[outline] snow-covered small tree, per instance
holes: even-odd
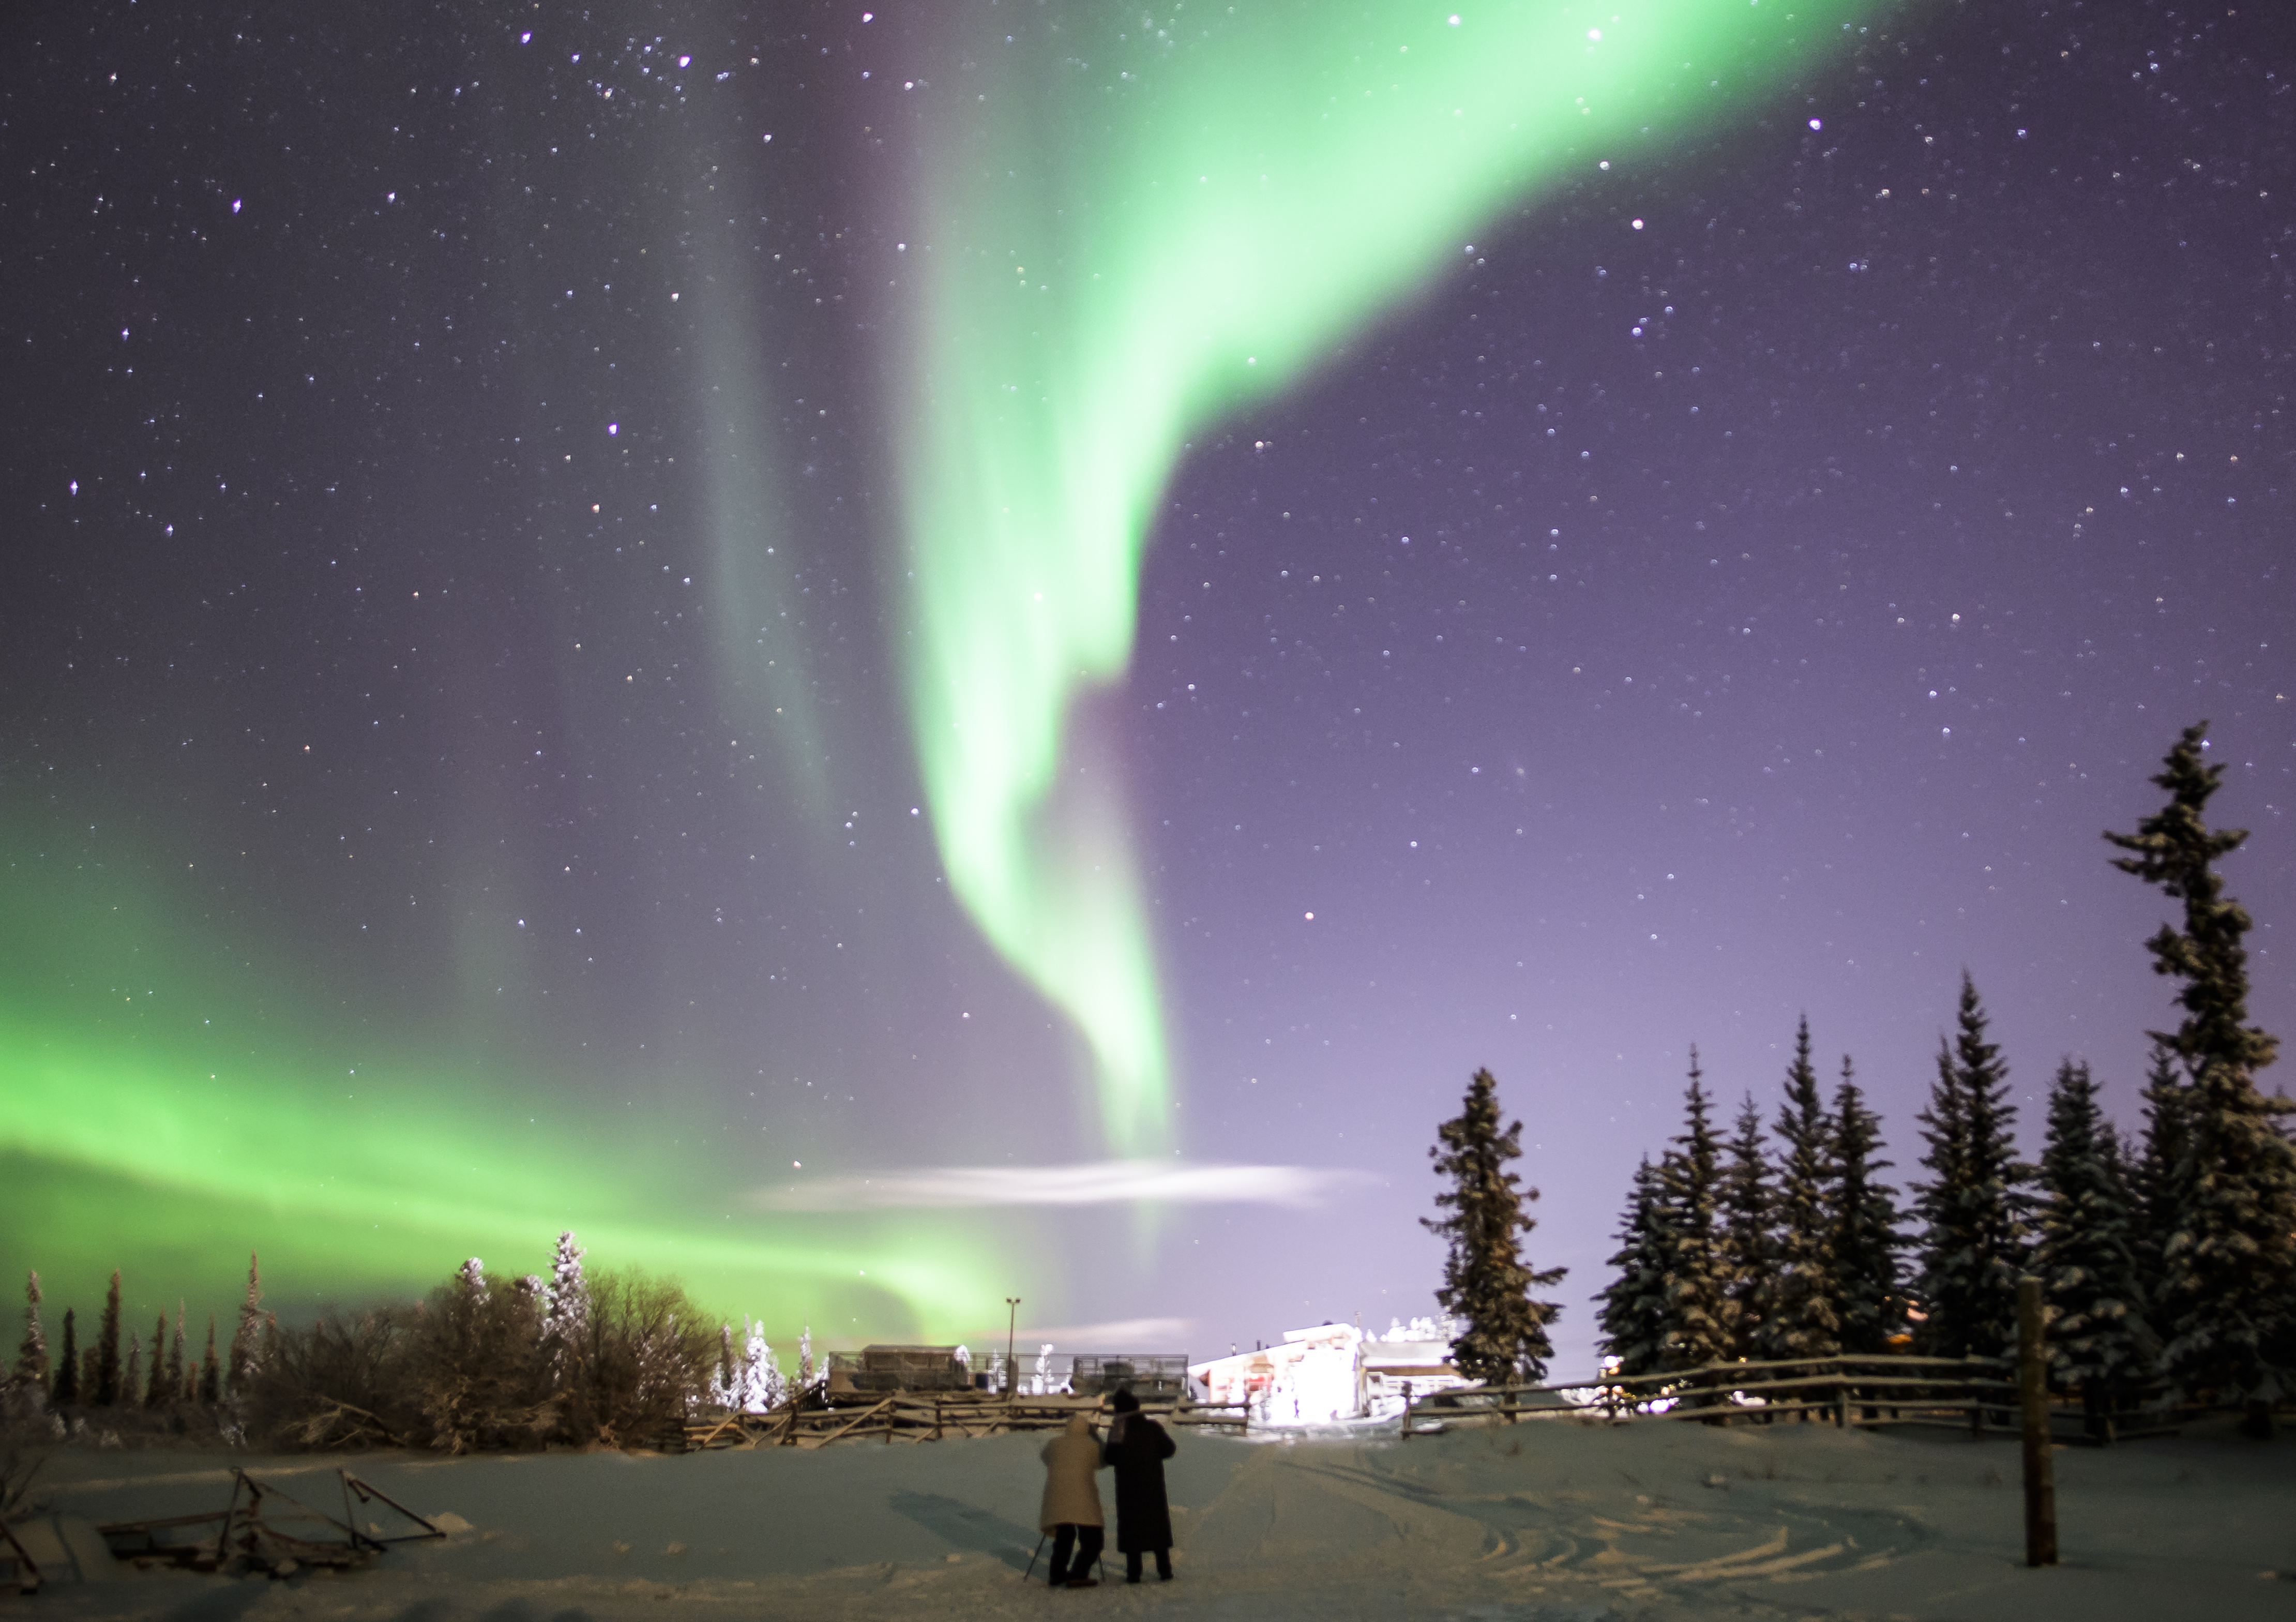
[[[2276,1058],[2277,1038],[2249,1022],[2246,935],[2253,922],[2244,908],[2226,895],[2214,864],[2245,843],[2246,830],[2210,828],[2205,806],[2221,785],[2225,766],[2203,764],[2208,723],[2186,728],[2152,781],[2169,795],[2168,803],[2128,835],[2106,832],[2107,842],[2129,853],[2113,864],[2183,904],[2182,929],[2166,923],[2147,943],[2157,973],[2183,982],[2176,1000],[2186,1016],[2175,1033],[2155,1033],[2180,1058],[2191,1081],[2181,1111],[2182,1142],[2175,1177],[2176,1225],[2165,1249],[2157,1325],[2166,1337],[2166,1362],[2183,1387],[2247,1407],[2251,1432],[2268,1437],[2273,1403],[2296,1387],[2296,1149],[2279,1123],[2292,1107],[2285,1097],[2266,1099],[2255,1077]]]
[[[1467,1331],[1453,1346],[1453,1363],[1469,1379],[1486,1383],[1541,1379],[1553,1350],[1546,1328],[1561,1314],[1559,1303],[1533,1299],[1532,1290],[1550,1289],[1565,1277],[1565,1269],[1534,1270],[1521,1261],[1521,1239],[1536,1223],[1523,1207],[1538,1198],[1536,1189],[1523,1189],[1506,1164],[1521,1157],[1521,1122],[1502,1128],[1495,1079],[1486,1068],[1472,1076],[1461,1114],[1439,1127],[1439,1143],[1429,1150],[1438,1173],[1449,1183],[1435,1202],[1450,1214],[1422,1222],[1431,1231],[1444,1236],[1448,1245],[1444,1286],[1436,1292],[1441,1305],[1467,1321]]]
[[[251,1251],[246,1295],[241,1307],[238,1322],[230,1346],[228,1378],[232,1392],[235,1395],[250,1386],[260,1366],[262,1316],[258,1257]]]
[[[1712,1129],[1695,1046],[1690,1051],[1689,1085],[1685,1092],[1685,1129],[1660,1165],[1663,1200],[1669,1214],[1669,1254],[1665,1259],[1669,1334],[1668,1368],[1692,1368],[1727,1360],[1734,1355],[1734,1308],[1729,1298],[1729,1273],[1720,1208],[1722,1181],[1719,1144]]]
[[[825,1372],[816,1369],[811,1341],[809,1322],[803,1327],[800,1338],[798,1376],[799,1393],[808,1397],[825,1383]]]
[[[482,1258],[472,1256],[463,1264],[458,1275],[463,1287],[468,1293],[475,1305],[483,1306],[488,1298],[488,1287]]]
[[[1840,1352],[1839,1280],[1835,1272],[1833,1205],[1835,1124],[1825,1110],[1811,1059],[1811,1042],[1806,1017],[1800,1021],[1786,1080],[1786,1101],[1775,1124],[1784,1149],[1777,1165],[1775,1211],[1775,1256],[1759,1342],[1763,1356],[1773,1361],[1830,1357]]]
[[[745,1315],[743,1355],[738,1371],[742,1408],[749,1412],[769,1412],[784,1400],[786,1382],[773,1357],[771,1349],[764,1337],[762,1320],[752,1324]]]
[[[1618,1234],[1621,1247],[1608,1259],[1615,1276],[1598,1298],[1599,1348],[1617,1363],[1617,1372],[1628,1377],[1660,1371],[1667,1367],[1671,1338],[1671,1315],[1667,1284],[1669,1253],[1668,1219],[1660,1173],[1646,1157],[1639,1165]]]
[[[719,1340],[719,1357],[712,1372],[708,1400],[716,1406],[739,1411],[742,1407],[738,1384],[733,1331],[730,1323],[721,1323]]]
[[[115,1406],[122,1401],[120,1333],[120,1273],[116,1270],[111,1277],[95,1350],[94,1377],[86,1398],[95,1406]]]
[[[1904,1328],[1904,1303],[1900,1282],[1899,1254],[1905,1246],[1894,1191],[1877,1176],[1893,1163],[1875,1157],[1882,1146],[1879,1116],[1866,1107],[1846,1055],[1833,1106],[1835,1181],[1832,1210],[1841,1351],[1847,1354],[1871,1355],[1889,1353]]]
[[[1775,1198],[1761,1112],[1749,1092],[1736,1121],[1734,1133],[1726,1145],[1720,1187],[1720,1238],[1733,1330],[1734,1355],[1742,1360],[1760,1356],[1767,1282],[1775,1260],[1771,1218]]]
[[[1053,1391],[1051,1366],[1054,1347],[1054,1343],[1041,1343],[1039,1352],[1035,1362],[1031,1392],[1036,1395],[1050,1395]]]
[[[49,1379],[50,1361],[40,1311],[43,1297],[37,1270],[29,1272],[26,1288],[25,1330],[20,1346],[14,1371],[17,1379],[45,1388]]]
[[[2026,1185],[2032,1169],[2017,1160],[2013,1134],[2017,1108],[2008,1101],[2007,1067],[1987,1036],[1988,1020],[1971,977],[1964,972],[1955,1038],[1940,1040],[1938,1079],[1929,1108],[1920,1116],[1928,1147],[1923,1160],[1931,1180],[1920,1187],[1915,1207],[1924,1225],[1919,1243],[1919,1292],[1923,1317],[1915,1338],[1918,1349],[1937,1356],[2006,1356],[2014,1351],[2016,1282],[2027,1261]]]
[[[2088,1431],[2099,1440],[2110,1440],[2110,1414],[2116,1395],[2149,1374],[2159,1344],[2144,1316],[2137,1254],[2137,1217],[2111,1127],[2103,1120],[2088,1066],[2068,1058],[2062,1063],[2050,1094],[2047,1141],[2040,1165],[2039,1241],[2033,1262],[2053,1316],[2046,1339],[2056,1380],[2082,1393]]]

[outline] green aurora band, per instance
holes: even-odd
[[[1448,6],[1248,0],[1230,7],[973,4],[953,29],[924,129],[900,375],[910,703],[925,789],[952,887],[998,951],[1078,1026],[1094,1056],[1099,1128],[1112,1149],[1139,1153],[1169,1142],[1172,1103],[1158,977],[1125,807],[1091,719],[1091,698],[1120,684],[1132,654],[1140,575],[1153,510],[1192,435],[1243,403],[1295,385],[1350,332],[1430,282],[1472,234],[1544,184],[1722,116],[1848,35],[1864,0],[1531,0]]]
[[[18,861],[0,875],[0,1234],[14,1239],[13,1260],[40,1269],[55,1305],[94,1309],[110,1271],[121,1268],[143,1313],[185,1293],[221,1309],[234,1302],[251,1248],[287,1300],[355,1302],[429,1289],[472,1252],[507,1273],[543,1270],[557,1231],[573,1227],[597,1264],[676,1275],[705,1308],[728,1315],[763,1308],[779,1333],[870,1330],[949,1336],[980,1330],[1011,1270],[988,1276],[1003,1235],[988,1223],[873,1213],[824,1219],[760,1213],[745,1197],[760,1175],[747,1144],[729,1145],[670,1088],[631,1075],[619,1109],[547,1074],[508,1074],[473,1057],[468,1041],[445,1063],[373,1034],[391,1025],[185,919],[195,914],[155,885]],[[334,1009],[324,1032],[277,1009]],[[632,1133],[625,1110],[644,1107],[645,1131]],[[10,818],[13,836],[38,819]]]

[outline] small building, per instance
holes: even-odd
[[[1276,1426],[1324,1424],[1388,1417],[1400,1412],[1406,1399],[1470,1384],[1449,1361],[1449,1348],[1458,1329],[1450,1320],[1415,1320],[1408,1326],[1398,1320],[1385,1336],[1367,1336],[1352,1325],[1331,1323],[1285,1331],[1282,1343],[1190,1365],[1188,1371],[1210,1404],[1249,1404],[1254,1423]]]
[[[1185,1354],[1072,1354],[1067,1387],[1075,1395],[1111,1395],[1123,1390],[1143,1400],[1175,1399],[1184,1395],[1189,1366]]]
[[[954,1391],[972,1388],[974,1380],[964,1348],[953,1346],[872,1345],[855,1352],[831,1353],[828,1358],[828,1394]]]

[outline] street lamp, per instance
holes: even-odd
[[[1008,1350],[1006,1366],[1007,1402],[1016,1399],[1018,1394],[1017,1362],[1014,1346],[1016,1332],[1017,1308],[1021,1297],[1005,1297],[1008,1307]]]

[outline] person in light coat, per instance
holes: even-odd
[[[1078,1413],[1041,1450],[1046,1475],[1040,1511],[1040,1530],[1054,1536],[1049,1579],[1053,1586],[1089,1587],[1097,1584],[1090,1574],[1102,1554],[1104,1522],[1095,1472],[1103,1464],[1101,1444],[1086,1414]]]

